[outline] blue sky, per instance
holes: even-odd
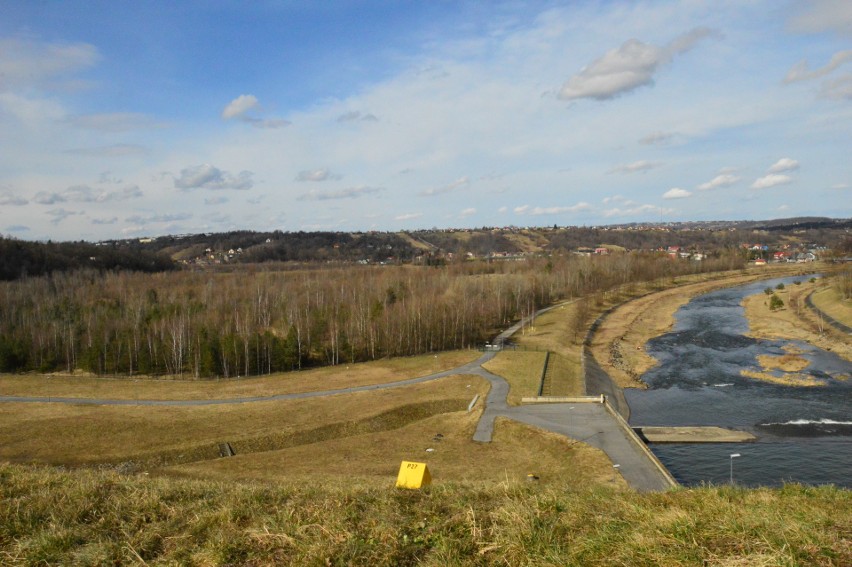
[[[351,1],[43,2],[0,1],[0,233],[28,240],[101,239],[232,230],[391,230],[442,227],[585,225],[684,220],[761,219],[797,216],[852,217],[852,2],[759,0],[457,2]]]

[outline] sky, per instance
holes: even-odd
[[[802,216],[852,217],[852,2],[845,0],[452,1],[336,0],[309,2],[290,0],[90,1],[0,0],[0,234],[26,240],[98,240],[234,230],[331,231],[384,231],[495,226],[592,226],[638,222],[769,219]]]

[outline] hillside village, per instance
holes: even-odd
[[[273,261],[282,262],[322,262],[364,264],[408,263],[418,265],[432,265],[469,260],[506,261],[555,254],[575,254],[588,257],[628,253],[667,255],[674,260],[701,261],[708,257],[736,250],[758,265],[769,263],[791,262],[804,263],[830,256],[837,242],[850,237],[852,221],[826,219],[805,221],[792,219],[786,222],[768,221],[762,223],[718,222],[614,225],[595,227],[503,227],[455,228],[391,232],[256,232],[246,231],[141,238],[136,240],[101,242],[101,246],[130,247],[166,253],[178,263],[188,266],[204,266]]]

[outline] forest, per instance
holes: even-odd
[[[701,262],[683,262],[652,254],[630,254],[591,258],[569,255],[533,258],[519,262],[471,262],[440,266],[349,266],[277,271],[258,263],[230,273],[186,270],[155,273],[83,269],[0,283],[0,372],[89,372],[100,375],[167,375],[189,377],[235,377],[293,370],[316,365],[330,365],[472,347],[489,339],[496,330],[558,299],[586,296],[617,287],[690,273],[743,268],[743,256],[734,253]]]

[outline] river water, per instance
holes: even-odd
[[[728,483],[731,478],[738,484],[750,486],[777,486],[789,481],[814,485],[827,483],[852,488],[852,364],[831,353],[799,341],[753,339],[745,336],[748,324],[740,303],[743,298],[783,282],[787,287],[804,278],[780,278],[712,292],[695,298],[676,313],[676,324],[670,333],[649,341],[645,349],[661,363],[640,378],[650,386],[648,390],[626,389],[625,395],[631,410],[630,423],[635,426],[672,425],[722,426],[747,431],[757,436],[757,442],[736,444],[651,444],[651,448],[681,484],[688,485]],[[740,375],[742,369],[760,370],[757,355],[782,356],[790,345],[796,347],[811,364],[800,373],[818,378],[824,385],[816,387],[778,385]]]

